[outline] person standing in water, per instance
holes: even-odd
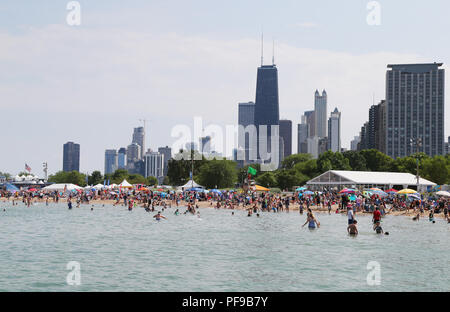
[[[68,209],[71,210],[72,208],[72,203],[70,197],[68,200]]]
[[[313,215],[312,211],[308,207],[307,219],[305,223],[301,226],[304,227],[307,223],[309,229],[315,229],[317,224],[318,229],[320,226],[320,224]]]
[[[357,222],[356,220],[352,220],[354,221],[350,224],[348,226],[347,230],[348,234],[352,235],[356,235],[355,236],[358,234],[358,230],[356,224],[357,226]]]

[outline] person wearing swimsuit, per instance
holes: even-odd
[[[317,221],[313,215],[311,210],[309,209],[307,210],[309,210],[307,215],[307,219],[305,223],[301,226],[303,227],[307,224],[308,224],[308,228],[311,229],[311,230],[316,228],[316,224],[318,228],[319,226],[320,228],[320,223]]]

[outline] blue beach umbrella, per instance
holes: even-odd
[[[303,193],[303,194],[308,195],[312,195],[315,193],[311,191],[306,191],[304,192]]]
[[[306,187],[300,187],[295,190],[297,191],[303,191],[307,189]]]

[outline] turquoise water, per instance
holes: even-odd
[[[450,225],[439,218],[434,225],[424,218],[416,223],[405,217],[386,217],[383,222],[383,229],[390,232],[390,236],[376,235],[371,229],[370,216],[358,216],[360,235],[354,239],[346,234],[347,221],[345,216],[316,214],[322,228],[312,231],[301,227],[307,217],[294,213],[263,213],[260,218],[246,216],[244,211],[236,211],[234,217],[229,210],[201,209],[201,218],[190,215],[173,216],[174,207],[163,211],[168,220],[159,222],[141,208],[128,212],[124,206],[95,205],[94,212],[86,205],[69,211],[65,204],[40,204],[27,208],[21,204],[13,207],[6,203],[0,203],[0,291],[276,291],[450,291],[449,261],[450,251]],[[369,286],[365,280],[369,271],[366,266],[370,260],[380,262],[381,285]],[[81,286],[67,285],[66,277],[69,272],[66,266],[69,261],[80,262]]]

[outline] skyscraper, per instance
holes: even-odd
[[[129,170],[133,168],[134,168],[134,163],[138,161],[140,159],[141,151],[141,147],[137,142],[136,144],[135,142],[127,146],[127,167]]]
[[[280,136],[283,141],[284,146],[283,151],[283,158],[285,158],[291,155],[292,155],[292,121],[290,120],[280,120],[279,123],[280,130],[279,131]]]
[[[152,176],[157,178],[159,183],[162,183],[162,180],[164,176],[164,155],[157,152],[150,152],[145,154],[144,158],[145,166],[145,177]]]
[[[415,153],[417,147],[419,152],[423,152],[430,156],[444,154],[444,69],[438,69],[443,63],[429,63],[427,64],[404,64],[388,65],[386,77],[386,154],[394,158],[406,156]],[[411,141],[417,141],[421,138],[421,144],[417,146],[412,144]]]
[[[80,150],[80,145],[72,142],[67,142],[67,143],[63,145],[63,171],[67,172],[74,171],[78,171],[79,173]]]
[[[322,91],[322,95],[321,96],[317,90],[315,92],[314,106],[315,118],[315,133],[314,135],[320,137],[318,138],[323,138],[327,136],[327,94],[325,90]]]
[[[164,166],[163,175],[166,176],[167,176],[168,167],[168,163],[169,161],[172,157],[172,151],[170,147],[166,146],[167,147],[159,147],[158,150],[159,153],[164,156]]]
[[[140,152],[138,157],[139,159],[143,158],[143,154],[145,153],[145,131],[144,127],[136,127],[138,128],[134,128],[132,140],[132,143],[137,143],[140,147]]]
[[[298,124],[298,131],[297,136],[298,140],[297,145],[297,153],[308,153],[307,143],[308,135],[308,125],[305,123],[300,123],[302,124]]]
[[[105,169],[104,173],[107,174],[114,173],[114,171],[118,169],[118,162],[117,151],[114,149],[108,149],[106,150],[105,151]]]
[[[316,126],[315,115],[315,111],[305,111],[304,114],[306,123],[308,126],[308,137],[312,137],[316,136]]]
[[[204,136],[206,137],[201,137],[199,138],[200,148],[200,152],[203,154],[208,155],[210,154],[212,150],[211,145],[211,136]]]
[[[239,127],[238,140],[238,146],[237,155],[238,160],[238,164],[242,167],[246,164],[256,160],[257,157],[251,157],[252,146],[256,148],[254,152],[256,152],[257,134],[252,127],[255,125],[255,102],[248,102],[246,103],[238,103],[238,125],[243,127]],[[244,155],[240,155],[238,151],[243,151]]]
[[[341,152],[341,114],[336,107],[335,110],[332,112],[330,117],[328,121],[328,147],[327,145],[328,150],[330,150],[334,152]]]
[[[351,141],[350,146],[350,150],[355,151],[359,150],[358,149],[358,143],[360,142],[360,138],[359,136],[355,136],[353,140]]]
[[[117,156],[118,162],[118,169],[125,169],[126,167],[126,156],[127,152],[126,148],[123,147],[119,149],[118,154],[118,158]]]
[[[271,126],[279,126],[279,108],[278,85],[278,74],[276,64],[270,65],[262,65],[258,68],[257,73],[256,98],[255,103],[255,126],[257,127],[258,139],[258,159],[263,160],[269,160],[266,158],[272,158],[263,154],[265,153],[272,154],[271,139],[272,133]],[[261,142],[266,141],[267,148],[262,150]],[[267,126],[266,131],[260,127]],[[279,153],[278,150],[273,152]],[[279,138],[278,139],[274,141],[278,142]],[[263,139],[265,136],[267,139]]]

